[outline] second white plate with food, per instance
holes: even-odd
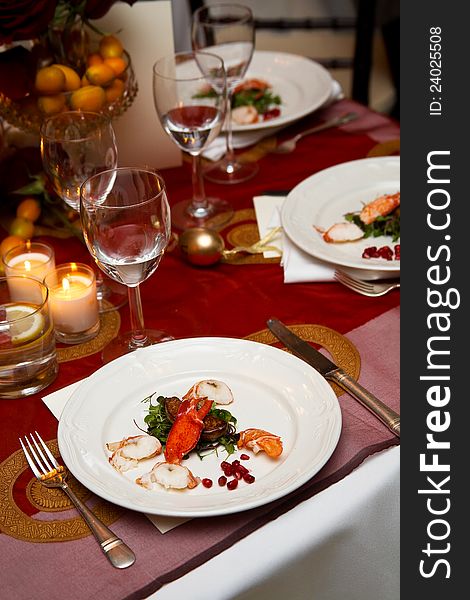
[[[373,246],[380,247],[386,245],[392,247],[400,242],[393,242],[391,237],[385,236],[364,238],[354,242],[338,243],[326,243],[319,230],[326,230],[336,223],[344,221],[345,213],[360,211],[363,206],[384,194],[394,194],[400,191],[400,157],[376,157],[357,160],[339,164],[321,171],[304,180],[289,193],[283,205],[281,216],[283,229],[292,242],[311,256],[335,265],[363,271],[377,272],[386,277],[397,277],[400,272],[400,260],[389,261],[382,258],[362,259],[364,249]]]
[[[303,56],[287,53],[264,51],[255,51],[244,80],[255,78],[266,81],[271,87],[273,95],[279,95],[281,99],[280,112],[279,116],[265,121],[261,120],[253,124],[241,125],[233,122],[233,131],[246,131],[286,125],[297,120],[319,108],[326,102],[333,92],[333,80],[327,70],[320,64]]]
[[[82,383],[67,403],[59,421],[58,439],[61,456],[75,477],[84,485],[102,498],[130,509],[147,513],[183,517],[203,517],[238,512],[268,503],[291,492],[313,477],[328,460],[336,446],[341,432],[341,414],[337,398],[328,383],[309,365],[285,351],[260,343],[228,338],[194,338],[161,343],[126,355],[101,368]],[[136,478],[149,471],[155,463],[164,460],[161,455],[145,461],[135,469],[120,473],[110,465],[106,444],[129,436],[141,434],[148,407],[142,400],[151,394],[181,397],[193,384],[202,379],[216,379],[225,382],[232,390],[234,401],[226,407],[237,419],[236,429],[259,428],[280,436],[283,444],[283,453],[276,459],[269,458],[264,452],[257,454],[247,451],[251,458],[243,463],[255,478],[253,483],[240,482],[235,490],[219,486],[217,480],[222,474],[221,461],[238,459],[243,449],[228,457],[224,449],[201,460],[194,452],[182,462],[196,477],[212,479],[213,485],[210,489],[201,484],[191,490],[144,489],[135,482]]]

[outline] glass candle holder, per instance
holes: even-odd
[[[55,268],[55,260],[54,251],[52,247],[46,244],[38,242],[32,242],[28,240],[21,244],[9,250],[2,259],[4,264],[5,275],[9,280],[9,287],[12,300],[25,300],[25,298],[32,302],[41,302],[41,297],[36,287],[30,283],[31,278],[42,282],[45,276]]]
[[[8,278],[0,277],[0,398],[20,398],[40,391],[54,380],[58,372],[58,364],[56,354],[56,345],[53,326],[49,310],[49,297],[47,287],[36,279],[12,276]],[[39,300],[30,301],[31,296]]]
[[[96,293],[96,278],[93,269],[83,263],[71,263],[60,265],[44,277],[44,282],[49,290],[51,312],[57,341],[67,344],[76,344],[90,340],[98,334],[100,326],[98,303]]]

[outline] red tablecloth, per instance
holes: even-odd
[[[157,271],[141,288],[146,326],[165,330],[177,338],[207,336],[245,337],[264,328],[268,317],[276,316],[287,324],[317,323],[344,333],[359,327],[399,305],[399,292],[395,291],[380,298],[366,298],[353,293],[337,283],[303,283],[284,285],[282,270],[278,264],[272,263],[243,265],[219,264],[209,268],[197,268],[186,264],[177,250],[166,254]],[[285,156],[271,154],[259,160],[260,172],[254,180],[234,186],[219,186],[207,183],[207,192],[212,195],[224,195],[237,209],[252,208],[252,197],[272,191],[288,190],[313,173],[336,164],[365,157],[377,148],[378,140],[383,142],[399,138],[399,128],[395,123],[350,101],[343,101],[324,111],[324,119],[339,112],[358,110],[362,117],[348,129],[334,129],[303,139],[294,154]],[[101,365],[99,353],[61,364],[58,379],[42,393],[20,400],[0,400],[0,464],[18,449],[18,437],[37,429],[45,439],[54,439],[57,433],[57,422],[42,402],[40,396],[61,388],[94,372]],[[181,168],[164,170],[162,174],[166,182],[170,203],[174,203],[191,194],[190,166],[186,162]],[[83,245],[74,238],[64,241],[45,238],[55,248],[57,264],[71,260],[89,262],[89,256]],[[311,116],[291,127],[288,134],[316,121],[318,116]],[[126,306],[120,310],[123,330],[129,327],[128,310]]]

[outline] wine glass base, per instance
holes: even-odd
[[[257,163],[248,163],[240,162],[236,160],[230,161],[225,158],[218,162],[214,165],[207,168],[204,172],[204,177],[209,181],[220,184],[234,184],[243,182],[248,180],[255,176],[259,171],[259,167]]]
[[[102,351],[102,359],[105,364],[117,358],[141,348],[147,347],[155,344],[173,340],[174,338],[165,332],[157,330],[146,329],[142,331],[142,344],[133,344],[133,336],[132,332],[124,333],[114,338]]]
[[[191,210],[192,200],[186,200],[178,203],[171,207],[171,213],[172,223],[174,227],[183,231],[190,228],[206,226],[216,230],[221,228],[229,222],[233,216],[234,212],[233,208],[227,201],[217,198],[206,198],[207,202],[207,208],[196,211],[193,215]]]

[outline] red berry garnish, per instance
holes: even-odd
[[[242,478],[242,474],[239,470],[235,470],[233,474],[233,476],[236,478],[234,479],[241,480]]]
[[[232,467],[238,467],[240,465],[240,461],[236,460],[235,459],[232,463]]]
[[[379,248],[378,252],[379,256],[380,257],[386,260],[391,261],[393,258],[393,253],[392,249],[388,246],[384,246],[380,248]]]
[[[255,477],[249,473],[248,473],[244,475],[243,478],[246,483],[251,484],[255,481]]]
[[[396,244],[394,248],[395,256],[395,260],[400,260],[400,244]]]
[[[232,475],[233,474],[233,470],[232,465],[231,465],[227,463],[227,466],[222,467],[222,469],[224,473],[224,475],[228,477]]]
[[[221,476],[218,478],[218,482],[219,486],[223,487],[224,486],[227,484],[227,477],[223,476]]]
[[[238,480],[236,479],[232,479],[234,480],[230,480],[227,484],[227,488],[230,490],[233,490],[237,488],[238,484]]]
[[[209,478],[203,478],[202,481],[202,485],[207,488],[211,488],[213,484],[212,480]]]
[[[240,455],[240,459],[243,460],[249,460],[250,458],[250,456],[246,454],[244,454],[244,453]]]
[[[247,468],[240,464],[237,468],[237,471],[241,473],[243,475],[247,474],[249,472]]]

